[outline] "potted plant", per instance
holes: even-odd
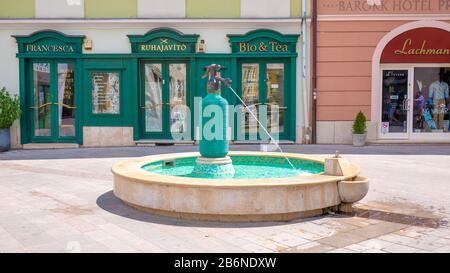
[[[12,97],[4,87],[0,89],[0,151],[6,151],[10,149],[10,128],[15,120],[20,117],[20,113],[19,100],[17,96]]]
[[[367,132],[366,119],[365,115],[364,115],[360,110],[358,114],[357,114],[352,127],[352,132],[353,146],[364,146],[366,141]]]

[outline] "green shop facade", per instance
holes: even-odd
[[[232,78],[232,86],[254,113],[262,113],[258,110],[266,105],[267,117],[263,119],[270,132],[278,132],[280,140],[295,141],[296,128],[296,45],[299,35],[285,35],[275,31],[266,29],[253,30],[243,35],[227,35],[232,53],[203,53],[201,49],[202,43],[198,35],[182,33],[176,30],[167,28],[156,28],[143,35],[128,35],[132,53],[123,54],[83,53],[85,45],[85,36],[74,36],[51,30],[40,31],[24,36],[15,36],[17,43],[20,74],[20,96],[22,112],[20,123],[20,139],[22,144],[33,143],[73,143],[86,146],[125,146],[149,142],[173,142],[173,134],[179,134],[184,137],[181,141],[192,141],[198,133],[194,120],[199,118],[194,109],[199,97],[206,96],[206,79],[202,78],[206,66],[214,63],[224,66],[220,76]],[[238,117],[231,121],[233,140],[246,141],[258,140],[265,138],[258,133],[258,126],[249,115],[244,113],[243,123]],[[242,105],[233,93],[222,88],[222,94],[233,106]]]

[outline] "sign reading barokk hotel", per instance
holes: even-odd
[[[318,3],[318,13],[322,15],[332,15],[343,14],[347,15],[354,14],[446,14],[450,13],[450,0],[320,0]]]

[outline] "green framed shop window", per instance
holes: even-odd
[[[281,58],[271,58],[251,59],[241,58],[238,63],[238,94],[243,100],[252,112],[268,130],[272,134],[277,133],[280,139],[287,140],[290,136],[290,129],[289,122],[291,118],[291,107],[295,107],[291,100],[293,90],[290,87],[289,75],[290,75],[289,59]],[[242,115],[240,121],[246,121],[235,125],[239,130],[240,136],[236,135],[236,140],[254,140],[261,139],[268,140],[268,136],[261,130],[258,123],[248,111],[237,112],[238,116]]]
[[[137,0],[84,0],[85,17],[88,18],[137,18]]]
[[[189,61],[180,59],[173,59],[169,60],[145,60],[141,61],[140,68],[141,75],[140,80],[141,85],[139,109],[140,125],[140,138],[166,139],[172,139],[172,134],[191,135],[191,117],[187,109],[190,105],[191,92],[189,86],[190,72]]]
[[[137,106],[137,95],[136,84],[134,80],[136,76],[131,60],[126,58],[108,59],[110,58],[97,58],[93,59],[83,59],[83,85],[84,93],[83,99],[84,113],[83,126],[137,126]]]
[[[37,142],[72,142],[76,141],[78,122],[76,97],[77,91],[75,88],[75,64],[73,60],[57,59],[33,59],[29,61],[28,85],[29,89],[27,95],[28,106],[27,109],[29,133],[32,141]]]
[[[260,126],[249,112],[250,110],[255,115],[271,134],[277,133],[279,138],[283,140],[295,140],[295,113],[296,107],[295,103],[296,91],[296,45],[299,35],[284,35],[273,30],[259,29],[247,33],[243,35],[228,35],[232,51],[237,57],[237,92],[249,108],[237,112],[235,120],[235,140],[269,140],[268,136],[261,130]]]
[[[96,115],[120,115],[121,113],[120,108],[122,104],[120,103],[121,99],[120,93],[121,93],[121,70],[92,70],[89,75],[91,83],[91,110],[91,114]]]
[[[40,31],[30,35],[14,36],[18,44],[20,75],[20,99],[22,113],[21,120],[21,143],[36,142],[80,142],[81,136],[80,124],[81,114],[80,106],[81,90],[81,77],[80,60],[77,58],[81,52],[81,46],[84,36],[70,36],[54,31]]]
[[[192,76],[193,62],[196,51],[198,35],[194,34],[187,35],[175,30],[167,28],[158,28],[141,35],[128,35],[131,45],[132,53],[139,57],[139,81],[140,85],[138,106],[139,110],[139,128],[136,128],[139,133],[139,137],[143,139],[171,139],[173,134],[184,135],[192,135],[191,116],[185,107],[191,107],[193,98],[192,87]]]

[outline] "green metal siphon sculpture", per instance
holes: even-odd
[[[221,78],[218,74],[222,67],[216,63],[206,67],[206,72],[203,78],[208,77],[207,88],[208,95],[202,99],[202,112],[209,106],[212,105],[218,106],[222,115],[216,116],[206,117],[202,114],[202,124],[203,126],[212,119],[217,118],[221,118],[221,120],[215,122],[221,125],[213,129],[221,131],[219,132],[214,132],[214,139],[207,139],[207,137],[203,137],[200,141],[200,153],[203,157],[210,158],[218,158],[225,157],[228,153],[228,142],[229,140],[227,136],[228,120],[228,101],[220,95],[220,88],[222,81],[227,88],[231,83],[230,79]]]
[[[201,155],[197,160],[193,172],[199,175],[209,175],[229,177],[234,175],[234,170],[231,159],[227,156],[229,147],[228,142],[228,101],[220,95],[220,88],[222,82],[226,87],[230,87],[231,79],[220,77],[221,65],[213,64],[204,68],[207,70],[202,78],[208,78],[207,83],[207,96],[202,99],[202,134],[205,125],[211,123],[220,126],[214,126],[214,131],[211,136],[202,136],[199,143],[199,151]],[[210,105],[218,111],[212,111],[216,114],[206,115],[204,112]]]

